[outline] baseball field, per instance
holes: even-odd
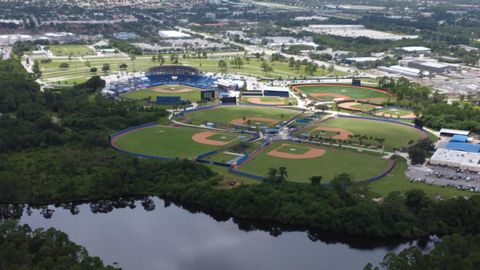
[[[248,103],[266,105],[275,105],[279,106],[284,105],[294,105],[298,102],[293,98],[281,97],[243,97],[242,100]]]
[[[287,169],[289,181],[302,182],[308,182],[311,176],[323,176],[322,182],[329,182],[337,175],[341,173],[348,173],[356,180],[363,180],[381,174],[388,166],[388,161],[377,155],[370,154],[337,148],[320,146],[290,142],[274,142],[261,151],[258,155],[241,166],[238,170],[258,175],[265,176],[270,168],[277,168],[284,165]]]
[[[201,154],[205,153],[232,145],[249,138],[249,135],[226,132],[220,132],[194,128],[184,127],[172,127],[156,125],[131,131],[120,135],[112,139],[112,144],[120,149],[138,154],[175,158],[194,158]]]
[[[332,131],[341,137],[333,137],[334,139],[345,140],[357,140],[358,138],[350,136],[362,136],[364,142],[368,142],[373,143],[374,138],[379,138],[384,139],[384,147],[389,150],[397,148],[407,147],[418,141],[426,136],[424,133],[412,127],[396,123],[355,118],[332,118],[315,125],[308,127],[307,132],[314,132],[319,130]]]
[[[200,89],[182,85],[160,85],[162,86],[157,86],[145,89],[138,90],[122,94],[122,96],[128,98],[141,100],[148,99],[155,102],[157,96],[180,96],[184,100],[188,100],[194,102],[201,100],[201,91]]]
[[[295,90],[299,91],[312,97],[318,100],[325,101],[332,101],[336,99],[345,99],[372,100],[379,101],[388,99],[391,96],[388,92],[374,88],[357,86],[338,84],[311,84],[309,85],[299,85],[291,87]]]
[[[416,118],[416,116],[412,110],[400,108],[384,108],[386,109],[382,109],[375,112],[375,115],[382,116],[382,117],[399,118]]]
[[[273,126],[283,121],[289,120],[290,118],[299,113],[298,111],[280,108],[272,107],[248,106],[222,106],[214,108],[185,113],[185,117],[190,120],[192,124],[197,125],[203,124],[205,122],[228,123],[238,125],[267,126]]]

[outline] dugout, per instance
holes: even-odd
[[[205,91],[201,91],[201,100],[203,101],[214,100],[215,98],[215,90],[203,90]]]
[[[222,97],[221,100],[222,104],[236,104],[237,102],[237,98],[235,97]]]
[[[352,86],[361,86],[361,80],[359,79],[352,79]]]
[[[280,87],[273,87],[269,86],[263,90],[263,94],[264,96],[277,97],[289,97],[289,90],[288,88]]]

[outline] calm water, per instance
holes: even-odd
[[[131,201],[135,208],[107,209],[103,211],[109,213],[92,213],[90,204],[83,204],[76,207],[77,214],[73,216],[70,210],[52,206],[48,208],[55,210],[50,218],[45,218],[39,209],[32,209],[30,215],[24,212],[19,222],[28,224],[33,228],[42,227],[46,228],[53,227],[67,233],[71,240],[86,247],[91,255],[101,257],[107,265],[116,263],[125,269],[135,270],[150,269],[181,270],[244,269],[274,269],[279,270],[306,269],[362,269],[367,262],[377,264],[388,251],[398,251],[418,242],[394,243],[387,246],[383,243],[373,243],[369,240],[355,239],[343,239],[333,236],[326,237],[319,234],[296,231],[288,231],[284,228],[247,222],[240,222],[220,216],[212,216],[195,210],[182,208],[154,197],[146,207],[139,201]],[[422,248],[430,250],[432,243],[426,240]]]

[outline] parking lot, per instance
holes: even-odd
[[[423,182],[428,184],[444,186],[449,187],[454,187],[461,190],[467,190],[473,192],[480,192],[480,173],[448,167],[429,165],[427,166],[410,166],[406,173],[409,178],[414,182]]]

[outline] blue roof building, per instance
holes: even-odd
[[[468,142],[468,136],[462,135],[455,135],[451,138],[450,142],[457,142],[464,143]]]
[[[456,142],[452,141],[448,143],[445,148],[450,150],[454,150],[467,152],[476,153],[480,153],[480,145],[467,143],[461,142]]]

